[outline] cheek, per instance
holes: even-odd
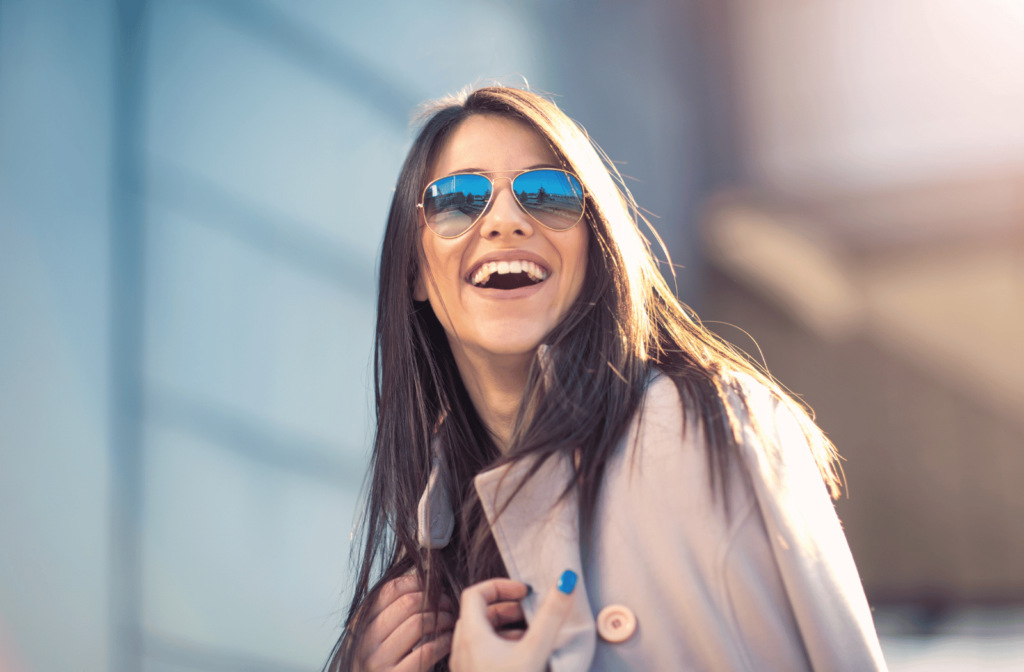
[[[457,249],[452,245],[439,240],[427,230],[422,241],[423,256],[421,262],[420,280],[424,287],[424,291],[433,295],[439,293],[443,294],[457,289],[459,279],[458,275],[460,258]]]
[[[574,270],[573,287],[573,294],[572,299],[575,300],[580,293],[587,274],[588,258],[588,246],[589,238],[587,234],[587,229],[581,227],[581,234],[574,243],[572,251],[570,253],[572,257]]]

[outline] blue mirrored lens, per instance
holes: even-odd
[[[527,172],[515,178],[513,186],[517,198],[527,211],[544,225],[552,229],[563,230],[570,228],[580,221],[583,215],[584,205],[583,190],[581,184],[574,176],[557,170],[542,169]]]
[[[491,182],[481,175],[454,175],[437,180],[428,186],[424,195],[423,206],[426,222],[436,233],[443,237],[453,237],[461,234],[471,227],[486,206],[491,194]]]

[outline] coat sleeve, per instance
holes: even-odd
[[[800,425],[789,408],[753,378],[741,374],[734,377],[746,403],[734,391],[729,400],[742,428],[741,448],[779,570],[813,669],[817,671],[865,671],[886,669],[868,604],[845,536]]]

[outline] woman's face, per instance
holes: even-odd
[[[426,226],[420,213],[420,230],[425,258],[416,290],[416,300],[428,299],[455,349],[461,347],[478,355],[520,355],[533,352],[564,315],[580,293],[586,270],[588,227],[584,221],[565,231],[553,231],[542,226],[522,210],[512,192],[510,179],[521,170],[538,167],[562,168],[559,161],[543,137],[518,122],[497,116],[475,115],[462,122],[449,138],[434,164],[427,182],[455,173],[485,173],[494,182],[490,206],[472,228],[457,238],[443,239]],[[531,278],[544,277],[538,282],[509,290],[485,286],[502,283],[486,281],[490,262],[509,263],[512,273],[518,268],[527,269]]]

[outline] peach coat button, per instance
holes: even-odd
[[[597,630],[601,638],[612,643],[619,643],[625,641],[631,637],[637,628],[637,620],[633,611],[624,605],[614,604],[603,608],[599,613],[596,620]]]

